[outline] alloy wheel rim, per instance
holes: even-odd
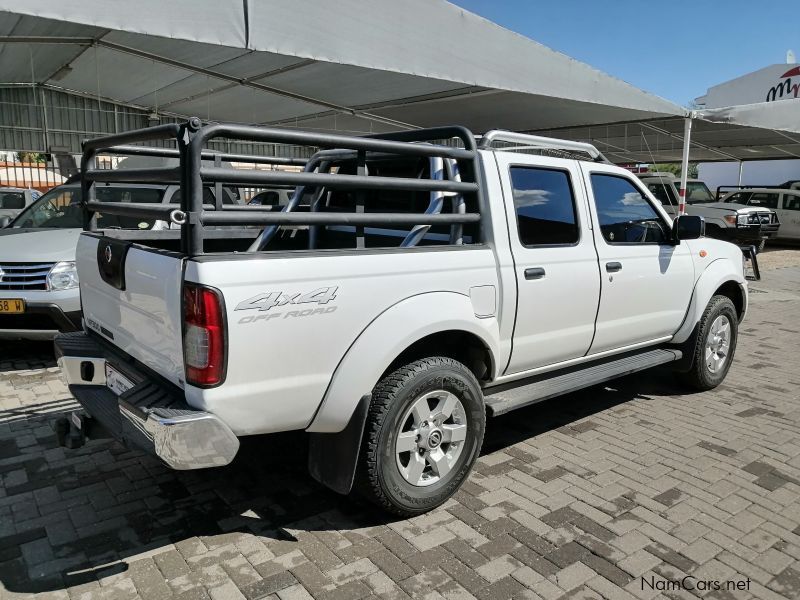
[[[711,373],[715,374],[722,370],[729,358],[731,335],[731,324],[729,318],[724,315],[719,315],[712,323],[706,340],[705,351],[705,362],[708,369]]]
[[[462,402],[453,394],[445,390],[436,390],[423,394],[414,400],[399,423],[400,427],[395,444],[396,463],[402,477],[413,486],[422,487],[432,485],[448,475],[457,462],[463,451],[467,434],[467,424],[466,415]]]

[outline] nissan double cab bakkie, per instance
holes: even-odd
[[[235,458],[242,437],[296,430],[308,432],[310,474],[340,494],[356,491],[389,511],[405,516],[425,512],[445,502],[464,482],[480,451],[487,418],[637,371],[665,364],[696,389],[707,390],[720,384],[730,369],[749,298],[741,251],[730,243],[702,237],[703,220],[695,216],[670,217],[636,176],[607,162],[592,145],[494,130],[478,139],[461,126],[357,137],[191,121],[88,141],[84,145],[83,179],[87,229],[80,237],[77,260],[86,330],[57,337],[57,354],[71,391],[85,410],[56,424],[61,444],[72,447],[108,433],[126,444],[153,453],[175,470],[223,466]],[[316,150],[300,173],[202,166],[202,149],[215,138],[310,146]],[[94,167],[96,153],[124,144],[173,137],[182,157],[179,168],[110,173]],[[125,178],[180,181],[183,191],[181,208],[98,202],[92,192],[96,181]],[[202,186],[219,182],[265,187],[295,185],[293,197],[277,212],[270,206],[203,207]],[[91,215],[99,211],[170,220],[182,229],[181,239],[127,238],[125,231],[93,229]],[[249,226],[251,239],[233,238],[228,249],[205,247],[207,227]],[[573,158],[544,156],[555,148]]]

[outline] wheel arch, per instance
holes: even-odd
[[[730,298],[736,308],[739,321],[743,321],[747,308],[748,300],[746,282],[742,274],[737,273],[729,259],[719,259],[708,265],[696,282],[684,321],[673,337],[672,343],[676,345],[689,344],[696,334],[697,325],[705,309],[712,297],[718,294],[724,295]]]
[[[337,492],[347,494],[352,488],[372,390],[377,382],[394,366],[402,361],[411,362],[436,348],[436,355],[468,357],[473,366],[467,365],[472,371],[486,369],[486,376],[493,376],[499,354],[499,329],[496,317],[476,318],[469,296],[452,292],[432,292],[408,298],[389,308],[370,323],[359,335],[350,347],[335,371],[320,407],[307,430],[310,434],[308,470],[316,480]],[[457,342],[465,343],[465,347],[459,348]]]
[[[335,433],[346,427],[361,398],[370,393],[375,384],[395,365],[432,355],[447,356],[463,362],[481,380],[491,379],[496,374],[499,352],[499,329],[496,317],[482,318],[476,317],[469,296],[453,292],[431,292],[410,297],[392,306],[377,317],[362,331],[350,347],[335,371],[317,413],[308,428],[308,432]]]

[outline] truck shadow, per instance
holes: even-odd
[[[0,373],[15,371],[54,367],[56,363],[52,341],[32,341],[0,339]]]
[[[237,533],[258,535],[269,550],[278,555],[319,543],[327,535],[341,536],[350,543],[369,543],[368,528],[382,526],[400,520],[354,498],[340,496],[315,483],[306,473],[304,436],[284,434],[245,441],[235,463],[220,469],[178,472],[163,467],[158,461],[108,441],[96,441],[65,455],[46,430],[55,414],[45,416],[30,415],[27,423],[16,420],[11,427],[0,427],[0,466],[5,494],[0,501],[0,590],[27,593],[61,590],[123,572],[146,553],[175,544],[178,551],[199,541],[213,552],[234,551]],[[576,433],[591,428],[591,416],[635,399],[681,394],[668,373],[653,372],[613,382],[614,387],[597,387],[535,405],[489,421],[482,454],[505,450],[517,443],[555,429]],[[487,470],[481,462],[477,466],[479,473]]]

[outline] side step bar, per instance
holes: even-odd
[[[490,416],[498,416],[519,408],[584,388],[599,384],[618,377],[682,359],[682,351],[670,349],[658,349],[616,359],[569,372],[561,375],[553,376],[546,374],[539,380],[493,393],[490,387],[484,399]]]

